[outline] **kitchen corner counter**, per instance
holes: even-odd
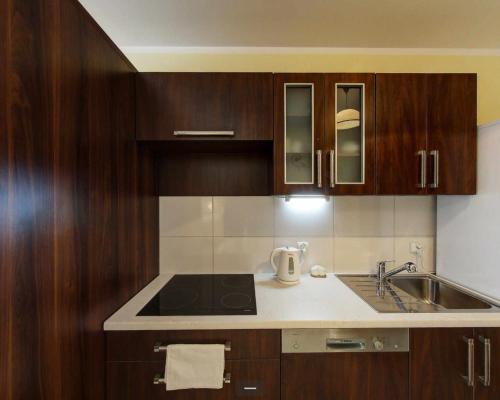
[[[299,285],[287,286],[278,283],[271,274],[255,274],[255,288],[257,308],[257,315],[246,316],[242,315],[210,316],[135,316],[143,307],[174,275],[162,273],[108,319],[104,323],[104,331],[137,330],[171,330],[258,329],[315,328],[374,328],[463,327],[500,327],[500,313],[389,313],[385,314],[376,312],[333,274],[328,274],[327,278],[314,278],[304,274]]]

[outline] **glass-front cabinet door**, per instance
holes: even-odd
[[[375,74],[325,74],[325,94],[326,98],[325,113],[325,129],[326,177],[329,194],[375,194],[375,188],[375,164],[375,91]]]
[[[320,74],[275,74],[275,81],[275,172],[275,194],[310,194],[321,193],[325,192],[324,171],[324,76]]]

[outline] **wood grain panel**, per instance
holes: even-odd
[[[271,73],[139,73],[137,77],[137,139],[142,140],[206,140],[206,138],[182,137],[172,135],[175,130],[235,130],[235,137],[214,137],[213,140],[273,140],[273,86]]]
[[[272,194],[272,151],[267,152],[235,153],[230,152],[202,153],[167,153],[158,160],[159,187],[159,195],[164,196],[267,196]]]
[[[158,341],[164,345],[180,343],[187,344],[191,343],[222,344],[227,341],[231,342],[231,351],[225,353],[227,359],[280,358],[281,332],[278,330],[209,330],[201,331],[119,331],[107,332],[107,361],[159,361],[164,359],[164,353],[153,353],[153,347]]]
[[[439,175],[438,188],[429,188],[429,193],[436,194],[470,195],[476,193],[477,157],[477,74],[428,74],[429,101],[428,132],[429,136],[428,151],[439,150]],[[429,169],[428,181],[430,185],[433,181],[434,160],[429,156]]]
[[[363,399],[378,400],[400,400],[408,398],[408,353],[321,353],[307,354],[283,354],[281,361],[281,383],[283,400],[340,399],[346,399],[359,400]]]
[[[495,400],[500,399],[500,328],[478,328],[473,330],[475,331],[475,371],[476,375],[475,388],[475,400]],[[490,369],[491,373],[491,382],[489,386],[484,386],[483,382],[480,381],[479,377],[485,375],[485,368],[484,361],[485,349],[483,344],[480,339],[481,336],[490,339],[491,343],[491,365]]]
[[[0,185],[1,305],[2,311],[0,397],[7,400],[44,399],[105,399],[105,343],[102,322],[125,301],[151,279],[157,271],[157,245],[155,241],[157,230],[157,198],[150,157],[134,144],[135,70],[78,3],[73,0],[10,0],[1,4],[1,94]]]
[[[140,399],[157,400],[161,399],[172,400],[230,400],[242,398],[248,398],[258,400],[279,400],[280,396],[279,376],[280,372],[280,363],[278,359],[272,360],[250,360],[226,361],[225,371],[231,373],[231,383],[225,384],[221,390],[200,389],[192,390],[179,390],[167,392],[164,385],[153,385],[153,377],[157,374],[164,375],[165,362],[141,363],[108,363],[107,368],[109,381],[108,392],[108,400],[136,400]],[[253,386],[258,389],[249,393],[241,389],[245,386]]]
[[[462,376],[466,374],[467,366],[467,345],[462,337],[473,338],[473,328],[431,328],[429,329],[410,329],[410,378],[411,400],[433,400],[438,399],[469,400],[473,399],[473,388],[468,386]]]
[[[421,181],[420,170],[420,159],[417,155],[418,150],[427,150],[427,79],[425,74],[376,74],[376,193],[384,195],[399,194],[403,195],[416,194],[426,194],[426,189],[417,188],[417,184]]]

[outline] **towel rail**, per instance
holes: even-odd
[[[153,351],[156,352],[166,351],[167,350],[167,346],[162,345],[160,342],[156,342],[154,346]],[[226,341],[224,345],[224,350],[227,352],[231,351],[231,341]]]
[[[154,377],[153,384],[157,385],[158,384],[166,384],[166,382],[165,378],[160,375],[162,374],[156,374]],[[223,378],[223,383],[226,384],[230,384],[231,382],[231,373],[229,372],[225,372]]]

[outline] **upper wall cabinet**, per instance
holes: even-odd
[[[476,113],[476,74],[376,74],[376,168],[377,194],[476,194],[476,144],[477,136]]]
[[[325,159],[328,193],[337,195],[373,194],[375,189],[375,74],[326,74],[325,79],[325,97],[326,101],[325,114]]]
[[[324,134],[324,74],[275,74],[274,79],[274,108],[275,116],[274,121],[275,133],[274,150],[275,194],[321,194],[325,192],[324,180],[325,176],[323,168]]]
[[[374,183],[375,137],[375,74],[275,74],[275,141],[274,146],[275,194],[373,194],[375,187]]]
[[[273,78],[272,73],[137,73],[137,124],[136,135],[138,140],[213,140],[273,140]]]

